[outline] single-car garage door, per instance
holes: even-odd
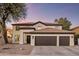
[[[62,46],[69,46],[70,37],[68,36],[60,36],[59,39],[59,45]]]
[[[57,41],[57,37],[55,36],[35,36],[35,45],[40,46],[56,46]]]

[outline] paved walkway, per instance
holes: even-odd
[[[70,47],[68,46],[62,46],[58,47],[54,46],[35,46],[32,51],[30,55],[33,56],[79,56],[79,46]]]

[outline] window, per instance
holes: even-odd
[[[38,26],[38,29],[41,29],[42,26]]]
[[[61,30],[62,29],[61,26],[55,26],[56,29],[60,29]]]
[[[59,29],[59,26],[55,26],[56,29]]]
[[[16,31],[20,30],[19,29],[19,26],[16,26]]]

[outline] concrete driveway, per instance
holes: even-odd
[[[32,51],[30,55],[33,56],[79,56],[79,46],[75,46],[71,47],[67,46],[59,46],[61,47],[53,46],[35,46]]]

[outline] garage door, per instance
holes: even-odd
[[[40,46],[56,46],[56,43],[57,39],[56,41],[57,37],[55,36],[36,36],[35,39],[35,45]]]
[[[69,46],[70,37],[68,36],[60,36],[59,39],[59,45],[62,46]]]

